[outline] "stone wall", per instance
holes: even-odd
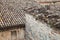
[[[24,40],[24,30],[22,29],[16,29],[14,30],[6,31],[0,32],[0,40]]]

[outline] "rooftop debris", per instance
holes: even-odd
[[[38,20],[43,21],[44,22],[50,25],[52,26],[50,27],[55,27],[60,28],[60,19],[59,21],[60,17],[59,13],[60,15],[59,10],[51,10],[53,9],[49,8],[53,6],[48,6],[50,5],[43,7],[32,10],[30,9],[31,10],[27,12],[30,12],[28,13],[34,15],[37,21]],[[55,8],[55,7],[54,6],[54,8]],[[32,9],[33,9],[33,8],[32,7]],[[48,8],[50,9],[47,9]],[[33,12],[32,13],[32,11],[33,11]],[[57,13],[57,11],[58,11],[58,12]]]

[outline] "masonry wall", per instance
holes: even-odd
[[[6,31],[0,32],[0,40],[24,40],[24,30],[22,29],[16,29],[14,30]]]

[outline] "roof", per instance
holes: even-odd
[[[13,0],[7,1],[9,0],[1,0],[0,3],[0,27],[4,28],[5,27],[13,26],[14,25],[24,24],[25,20],[24,22],[24,13],[20,6],[19,5],[19,1],[17,4],[17,2]]]
[[[4,30],[2,31],[7,30],[8,30],[12,28],[13,29],[18,28],[25,27],[25,18],[24,20],[25,14],[24,16],[25,13],[23,9],[28,8],[35,6],[41,7],[38,5],[40,4],[38,4],[33,0],[0,0],[0,31]]]
[[[22,10],[25,8],[34,7],[32,6],[37,6],[40,5],[35,2],[36,1],[30,0],[31,1],[27,0],[0,0],[0,25],[2,28],[5,27],[16,25],[21,24],[25,24],[25,18],[24,20],[25,14],[24,16],[25,12]],[[39,6],[39,7],[40,7],[41,6]]]

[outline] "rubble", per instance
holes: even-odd
[[[51,27],[57,27],[60,28],[59,24],[60,25],[60,21],[57,20],[60,19],[60,15],[59,15],[59,12],[57,12],[56,10],[52,10],[50,7],[52,6],[45,6],[45,7],[37,8],[37,9],[31,10],[29,11],[30,12],[30,14],[34,15],[35,18],[36,18],[36,20],[39,20],[42,21],[43,20],[43,22],[47,23],[47,24],[51,25]],[[54,7],[55,8],[55,7]],[[49,9],[48,9],[49,8]],[[59,10],[58,10],[59,11]],[[32,11],[33,11],[33,12]],[[32,12],[32,13],[31,12]],[[58,23],[59,22],[59,23]]]

